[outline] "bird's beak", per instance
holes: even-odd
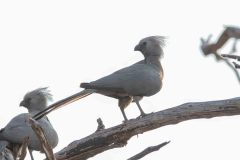
[[[140,51],[140,45],[139,44],[135,46],[134,51]]]
[[[25,100],[21,101],[19,106],[21,107],[21,106],[25,107],[26,105],[25,101],[23,101]]]

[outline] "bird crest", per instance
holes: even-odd
[[[165,42],[166,38],[165,36],[152,36],[145,38],[151,40],[152,39],[156,41],[160,44],[161,47],[164,47],[165,46]]]
[[[25,96],[25,98],[29,97],[33,97],[38,95],[39,96],[43,97],[44,99],[48,101],[52,101],[53,100],[52,95],[50,92],[51,91],[47,88],[49,87],[45,87],[41,88],[38,88],[32,91],[28,92]]]

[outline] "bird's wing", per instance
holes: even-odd
[[[9,141],[13,143],[22,143],[24,138],[30,136],[32,136],[34,134],[28,121],[29,114],[25,113],[23,114],[21,114],[15,117],[9,122],[1,133],[0,133],[1,135],[4,139]]]
[[[23,142],[24,138],[29,137],[29,146],[34,150],[41,150],[41,146],[37,137],[35,133],[32,129],[31,125],[29,122],[29,118],[30,114],[26,113],[24,113],[15,117],[8,123],[4,129],[0,134],[1,135],[0,137],[4,139],[3,140],[9,141],[11,143],[16,143],[20,144]],[[38,122],[42,128],[49,143],[53,148],[57,145],[58,141],[58,137],[56,132],[53,128],[51,124],[47,118],[43,118],[39,120],[38,121]]]
[[[128,67],[119,70],[109,75],[85,85],[81,86],[84,88],[87,88],[99,90],[123,93],[130,95],[147,96],[151,94],[152,96],[152,92],[155,92],[156,88],[159,88],[161,82],[159,74],[156,70],[149,65],[146,64],[141,61]]]

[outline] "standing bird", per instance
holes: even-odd
[[[9,143],[16,144],[21,144],[26,137],[29,137],[28,147],[31,155],[31,158],[33,158],[32,154],[32,150],[41,151],[42,151],[42,149],[41,144],[34,131],[32,130],[31,125],[29,122],[29,117],[33,117],[33,115],[34,115],[47,107],[47,102],[52,99],[52,96],[47,89],[48,88],[40,88],[29,92],[25,95],[23,101],[19,105],[27,108],[29,113],[23,113],[18,115],[11,120],[0,132],[0,141],[8,141]],[[57,133],[46,116],[43,116],[38,122],[42,128],[45,134],[47,140],[50,146],[53,148],[58,144],[58,137]]]
[[[97,93],[118,99],[118,104],[119,106],[125,121],[127,121],[127,117],[124,110],[131,102],[135,102],[140,110],[141,116],[146,115],[138,102],[145,96],[151,96],[159,92],[162,86],[163,73],[163,69],[160,62],[160,58],[163,56],[163,52],[162,48],[164,44],[164,37],[158,36],[151,36],[143,39],[138,43],[134,49],[135,51],[139,51],[144,55],[144,60],[138,62],[128,67],[119,70],[109,75],[92,82],[88,83],[81,83],[79,87],[84,88],[84,90],[76,94],[66,98],[48,107],[48,108],[34,116],[37,119],[62,106],[75,101],[89,95],[93,93]]]

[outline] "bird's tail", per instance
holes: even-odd
[[[50,105],[50,106],[36,114],[32,117],[36,120],[40,119],[48,114],[54,110],[55,110],[66,105],[74,102],[91,94],[95,92],[94,91],[93,89],[86,89],[80,92],[70,96],[55,103]]]

